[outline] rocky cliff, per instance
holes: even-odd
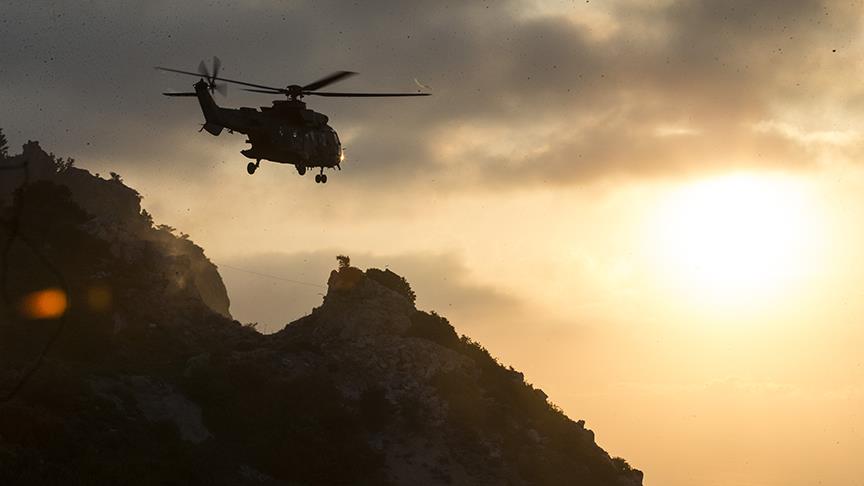
[[[582,421],[574,421],[548,402],[546,394],[526,383],[521,373],[499,364],[481,345],[457,333],[444,317],[416,310],[410,284],[390,271],[344,266],[330,275],[328,292],[319,308],[275,334],[266,336],[229,318],[225,286],[199,247],[157,226],[140,209],[140,197],[118,179],[98,179],[30,146],[30,161],[42,156],[44,171],[32,170],[28,184],[6,199],[2,209],[0,283],[3,287],[0,333],[0,469],[0,484],[384,484],[641,485],[642,473],[602,450]],[[58,312],[45,314],[52,301],[44,299],[46,288],[65,297]],[[7,186],[13,179],[0,172]]]
[[[23,166],[21,170],[0,173],[0,201],[9,201],[14,191],[26,180],[28,184],[47,182],[60,186],[69,192],[69,196],[88,216],[89,232],[111,246],[114,254],[130,261],[148,247],[176,261],[173,269],[179,279],[184,279],[183,284],[193,289],[207,306],[229,318],[229,300],[225,286],[216,268],[204,255],[204,250],[182,235],[176,237],[172,228],[162,225],[154,228],[152,218],[141,207],[141,197],[137,191],[125,185],[119,175],[112,173],[109,179],[104,179],[76,167],[71,159],[62,159],[43,151],[37,142],[29,142],[24,145],[22,154],[7,159],[6,166]]]

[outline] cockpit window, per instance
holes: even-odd
[[[337,133],[332,128],[328,127],[327,133],[325,137],[324,137],[327,142],[328,145],[338,146],[340,142],[339,141]]]

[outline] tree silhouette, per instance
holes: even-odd
[[[350,266],[350,257],[345,255],[339,255],[336,257],[338,262],[338,267],[340,270],[344,268],[349,268]]]

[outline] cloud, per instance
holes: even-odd
[[[857,131],[848,129],[840,130],[830,130],[806,131],[799,126],[773,120],[765,120],[754,125],[755,130],[768,133],[775,133],[806,146],[819,145],[830,145],[839,146],[852,144],[860,141],[861,137],[861,133]]]
[[[753,166],[812,163],[812,158],[795,150],[796,141],[775,131],[753,129],[760,121],[777,119],[778,106],[821,98],[825,69],[839,69],[831,61],[852,51],[860,30],[846,5],[801,0],[756,2],[736,1],[661,2],[647,6],[643,2],[621,1],[576,7],[557,2],[483,4],[468,2],[346,4],[342,2],[291,3],[260,1],[241,6],[204,3],[149,2],[145,5],[96,2],[72,9],[60,2],[36,10],[25,2],[12,2],[5,10],[0,46],[4,84],[0,97],[12,138],[40,138],[57,152],[92,159],[157,168],[180,162],[206,168],[215,139],[195,133],[201,117],[195,104],[158,97],[165,88],[185,89],[191,80],[152,71],[153,64],[193,68],[199,59],[219,54],[228,76],[277,85],[307,81],[337,69],[354,69],[364,74],[339,86],[344,90],[415,89],[414,78],[435,88],[434,98],[419,100],[309,100],[311,106],[330,115],[332,123],[342,133],[354,171],[346,184],[364,192],[384,185],[408,191],[439,180],[451,190],[529,188],[539,184],[575,184],[611,176],[667,175],[725,168],[728,164]],[[268,99],[233,90],[226,105],[266,104]],[[667,126],[687,126],[692,137],[656,137]],[[219,146],[242,148],[242,138],[234,136]],[[837,99],[860,96],[851,89],[835,95]],[[449,143],[455,151],[440,150]]]

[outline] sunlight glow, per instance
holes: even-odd
[[[787,298],[793,284],[801,280],[814,268],[819,237],[814,198],[802,182],[782,177],[747,174],[737,174],[693,183],[675,191],[662,203],[654,226],[657,261],[665,278],[692,299],[726,305],[743,303],[760,304],[773,298]]]

